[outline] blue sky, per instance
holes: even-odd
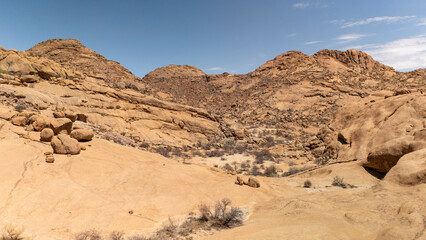
[[[9,49],[25,50],[44,40],[55,38],[72,38],[80,40],[83,44],[108,58],[119,62],[138,76],[142,77],[156,68],[172,64],[186,64],[198,67],[209,74],[226,72],[233,73],[247,73],[279,54],[292,50],[298,50],[310,55],[322,49],[334,49],[343,50],[354,48],[365,51],[381,62],[403,71],[426,67],[426,0],[376,0],[372,1],[326,0],[290,1],[278,0],[150,0],[115,1],[107,0],[81,0],[65,1],[43,0],[0,0],[2,11],[0,15],[0,45]]]

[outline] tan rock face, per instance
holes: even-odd
[[[415,142],[413,136],[407,136],[405,137],[399,138],[391,140],[373,149],[369,154],[367,158],[367,163],[363,164],[363,166],[375,169],[380,172],[387,173],[392,167],[396,165],[399,159],[406,154],[426,147],[426,143],[419,142]]]
[[[387,153],[391,159],[397,159],[405,154],[421,147],[421,143],[414,143],[413,134],[417,131],[424,129],[423,121],[426,103],[426,96],[417,94],[409,94],[383,99],[367,105],[355,103],[346,106],[337,112],[335,122],[330,126],[337,131],[328,137],[327,144],[327,148],[337,148],[338,156],[338,160],[366,160],[368,156],[371,162],[385,156]],[[344,133],[344,141],[337,133]],[[385,170],[389,168],[383,166]]]
[[[72,155],[79,154],[81,149],[79,144],[77,140],[72,138],[65,134],[59,134],[58,136],[54,136],[51,140],[51,145],[54,151],[54,153],[61,154],[70,154]]]
[[[54,135],[54,133],[52,129],[50,128],[45,128],[41,131],[40,136],[40,140],[46,142],[50,142],[52,139]]]
[[[89,141],[93,139],[94,134],[92,129],[74,129],[76,130],[72,130],[70,136],[75,139],[79,141]]]
[[[65,133],[70,134],[71,132],[72,126],[72,122],[70,119],[66,118],[57,118],[51,120],[50,125],[55,134]]]
[[[406,185],[415,185],[419,184],[426,183],[426,149],[421,149],[423,150],[415,151],[405,155],[401,158],[399,160],[395,167],[392,168],[386,175],[384,179],[390,181]]]

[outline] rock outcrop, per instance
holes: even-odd
[[[400,158],[398,162],[386,175],[384,179],[388,181],[396,182],[397,183],[407,185],[413,185],[422,184],[426,183],[426,148],[407,154]]]
[[[132,73],[117,62],[108,60],[106,58],[92,50],[84,46],[80,41],[72,39],[52,39],[40,43],[27,51],[31,56],[48,58],[64,67],[83,73],[86,77],[90,77],[102,80],[109,83],[118,83],[122,81],[129,82],[134,82],[138,80]]]
[[[367,161],[363,166],[374,169],[382,173],[387,173],[391,168],[397,164],[399,159],[403,156],[411,152],[426,148],[426,142],[414,141],[414,136],[406,136],[399,138],[393,139],[380,145],[375,148],[368,154]]]

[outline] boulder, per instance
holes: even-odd
[[[54,135],[54,133],[52,129],[50,128],[45,128],[41,131],[40,136],[40,141],[48,142],[51,141],[51,140]]]
[[[239,176],[237,176],[237,178],[235,182],[235,184],[240,185],[244,185],[244,180]]]
[[[79,141],[89,141],[93,139],[94,134],[92,129],[75,129],[71,132],[70,136],[75,139]]]
[[[368,154],[367,161],[362,165],[365,167],[371,168],[376,170],[382,173],[386,173],[394,166],[395,166],[399,159],[406,154],[426,147],[426,142],[414,141],[413,136],[407,136],[391,140],[375,148]]]
[[[26,126],[28,124],[28,120],[27,117],[23,116],[16,116],[18,117],[14,117],[11,121],[12,124],[18,126]]]
[[[70,154],[72,155],[79,154],[81,149],[79,144],[77,140],[72,138],[65,134],[59,134],[58,136],[54,136],[51,141],[51,145],[53,149],[54,153],[61,154]]]
[[[73,123],[74,122],[77,120],[77,114],[74,114],[74,113],[70,111],[66,111],[64,114],[66,118],[70,119]]]
[[[50,120],[48,117],[41,115],[34,115],[29,118],[29,121],[31,125],[32,125],[35,131],[40,131],[44,129],[49,127],[50,125]]]
[[[55,118],[57,119],[52,119],[50,122],[50,126],[54,132],[56,134],[65,133],[70,134],[71,132],[72,126],[72,122],[70,119],[66,118]]]
[[[254,188],[258,188],[260,187],[260,183],[259,182],[256,178],[252,177],[249,177],[247,185]]]
[[[415,185],[419,184],[426,183],[426,148],[421,150],[420,150],[404,155],[398,162],[387,174],[384,179],[385,180],[405,185]]]
[[[50,154],[45,156],[45,161],[48,163],[54,163],[55,160],[53,154]]]
[[[83,122],[87,122],[87,115],[80,113],[78,114],[77,115],[77,120]]]
[[[65,118],[65,113],[61,111],[55,111],[53,114],[54,118]]]
[[[34,83],[38,81],[40,79],[37,76],[33,75],[25,75],[20,77],[20,81],[23,83]]]

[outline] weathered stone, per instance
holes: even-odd
[[[79,144],[78,141],[72,138],[65,134],[59,134],[58,136],[54,136],[51,141],[51,145],[55,153],[60,154],[70,154],[72,155],[79,154],[81,149]]]
[[[21,82],[24,83],[34,83],[38,81],[40,79],[37,76],[33,75],[24,75],[26,76],[21,76],[20,79]]]
[[[390,181],[401,184],[408,185],[415,185],[419,184],[426,183],[426,148],[421,150],[417,151],[404,155],[398,162],[386,175],[384,179]]]
[[[72,122],[70,119],[66,118],[55,118],[57,119],[52,119],[50,123],[50,127],[51,127],[55,134],[65,133],[70,134],[71,132],[72,126]]]
[[[94,134],[92,129],[75,129],[71,132],[70,136],[75,139],[79,141],[89,141],[93,139]]]
[[[40,136],[40,141],[48,142],[51,141],[51,140],[54,135],[54,133],[52,129],[48,128],[45,128],[41,131]]]
[[[73,122],[75,122],[77,119],[77,114],[74,114],[74,113],[70,111],[67,111],[63,114],[65,114],[65,117],[69,119]]]
[[[53,114],[54,118],[65,118],[65,113],[61,111],[55,111]]]
[[[256,178],[252,177],[249,177],[247,185],[254,188],[258,188],[260,187],[260,183],[259,182]]]
[[[28,124],[28,120],[27,117],[23,116],[16,116],[18,117],[14,117],[11,121],[12,124],[18,126],[26,126]]]
[[[54,163],[55,159],[53,155],[46,155],[45,160],[47,163]]]
[[[426,143],[419,141],[413,141],[413,136],[407,136],[391,140],[373,149],[369,154],[367,158],[367,162],[362,166],[374,169],[382,173],[386,173],[394,166],[395,166],[399,159],[406,154],[426,147]]]
[[[29,121],[32,125],[35,131],[40,131],[50,126],[50,120],[48,117],[41,115],[34,115],[29,118]]]
[[[80,113],[78,114],[77,115],[77,119],[78,121],[87,122],[87,115],[85,114]]]
[[[244,185],[244,180],[239,176],[237,176],[235,183],[235,184],[240,185]]]

